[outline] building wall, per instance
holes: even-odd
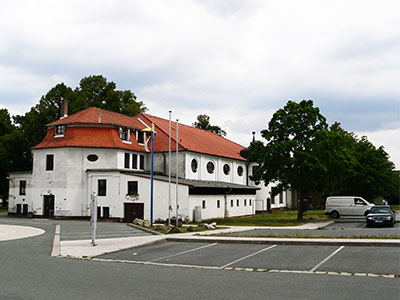
[[[9,204],[8,211],[11,213],[17,213],[17,204],[23,205],[26,204],[28,205],[28,211],[31,212],[33,205],[31,195],[32,187],[31,189],[32,183],[32,172],[16,172],[9,175]],[[20,182],[25,180],[26,184],[25,195],[20,195]]]

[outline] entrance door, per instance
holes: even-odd
[[[21,204],[17,204],[17,207],[16,212],[19,216],[21,214],[22,210],[21,209],[22,205]]]
[[[45,195],[44,198],[44,211],[43,216],[46,218],[53,218],[54,216],[54,195]]]
[[[142,203],[124,203],[124,217],[123,221],[127,223],[129,223],[133,222],[134,219],[137,218],[143,219],[144,217],[144,204]]]
[[[23,213],[24,215],[28,214],[28,204],[23,204]]]

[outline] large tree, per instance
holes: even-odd
[[[313,101],[309,100],[304,100],[299,103],[290,101],[281,109],[275,112],[266,129],[261,131],[262,137],[266,140],[265,144],[260,141],[253,142],[250,147],[250,153],[249,160],[258,163],[259,167],[253,176],[253,180],[257,182],[264,181],[266,185],[271,182],[277,182],[277,188],[273,192],[277,192],[289,186],[298,192],[298,219],[301,220],[303,213],[303,196],[305,192],[319,189],[321,179],[326,172],[326,168],[314,154],[315,142],[315,138],[318,132],[326,129],[327,125],[325,117],[321,115],[319,109],[313,106]]]
[[[201,114],[197,116],[197,121],[192,124],[194,127],[212,132],[223,137],[225,137],[227,134],[225,130],[221,129],[221,127],[216,125],[211,125],[210,122],[210,118],[208,115],[204,114]]]

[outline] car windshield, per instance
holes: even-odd
[[[372,207],[370,211],[372,213],[390,213],[390,211],[389,207]]]

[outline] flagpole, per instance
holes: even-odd
[[[169,111],[169,145],[168,168],[168,226],[172,225],[171,224],[171,182],[171,111]]]
[[[153,227],[153,181],[154,167],[153,169],[154,163],[154,122],[152,123],[151,140],[152,140],[151,147],[151,227]]]
[[[179,131],[179,119],[177,119],[176,122],[176,227],[178,227],[178,212],[179,208],[178,197],[178,151]]]

